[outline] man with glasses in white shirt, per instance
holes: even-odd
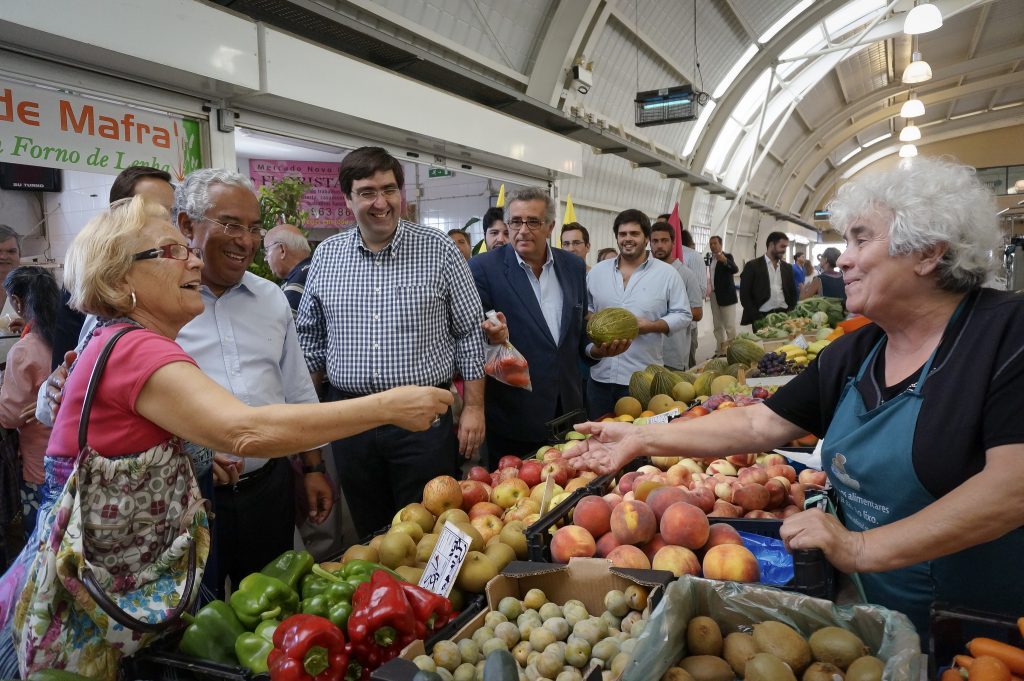
[[[456,475],[458,453],[469,459],[484,440],[484,344],[481,303],[467,263],[444,231],[401,220],[404,174],[400,162],[380,147],[364,147],[348,152],[339,169],[339,184],[356,217],[356,228],[325,239],[314,253],[296,323],[307,367],[315,376],[327,372],[330,399],[348,399],[406,385],[449,387],[456,372],[464,379],[464,405],[456,435],[451,410],[440,416],[435,426],[419,434],[388,425],[334,443],[334,454],[342,488],[357,532],[363,537],[386,526],[399,508],[421,499],[425,483],[439,475]]]
[[[565,250],[578,256],[586,263],[588,255],[590,251],[590,239],[588,230],[578,222],[570,222],[563,225],[560,235],[561,247]],[[590,268],[589,263],[585,268],[589,272]]]

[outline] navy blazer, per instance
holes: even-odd
[[[581,386],[580,357],[586,358],[584,351],[588,340],[585,332],[587,305],[586,268],[583,259],[564,250],[551,247],[555,270],[563,295],[562,315],[557,342],[553,339],[526,273],[519,264],[513,245],[508,245],[470,258],[469,263],[485,311],[493,309],[505,315],[511,343],[522,353],[528,362],[533,392],[511,387],[489,378],[486,385],[485,402],[486,427],[496,434],[513,440],[543,443],[551,439],[546,423],[575,409],[585,409]]]

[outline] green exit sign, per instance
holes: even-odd
[[[450,177],[455,175],[453,171],[441,168],[432,168],[428,170],[428,177],[432,178],[437,177]]]

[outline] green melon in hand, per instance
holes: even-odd
[[[587,324],[587,334],[594,342],[599,344],[621,340],[633,340],[639,335],[639,329],[637,319],[632,313],[623,308],[611,307],[599,311],[593,314]]]

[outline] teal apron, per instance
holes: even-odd
[[[934,351],[924,366],[916,384],[899,395],[868,411],[857,387],[883,345],[884,337],[874,346],[855,377],[847,381],[822,445],[822,465],[837,493],[847,529],[860,532],[907,518],[937,500],[920,482],[913,466],[913,440],[923,400],[922,391],[935,357]],[[1000,538],[962,551],[954,555],[887,572],[860,575],[868,601],[908,615],[925,642],[928,635],[929,607],[935,600],[996,613],[1016,614],[1024,607],[1021,560],[1024,555],[1024,526]],[[936,464],[941,466],[941,452],[936,452]]]

